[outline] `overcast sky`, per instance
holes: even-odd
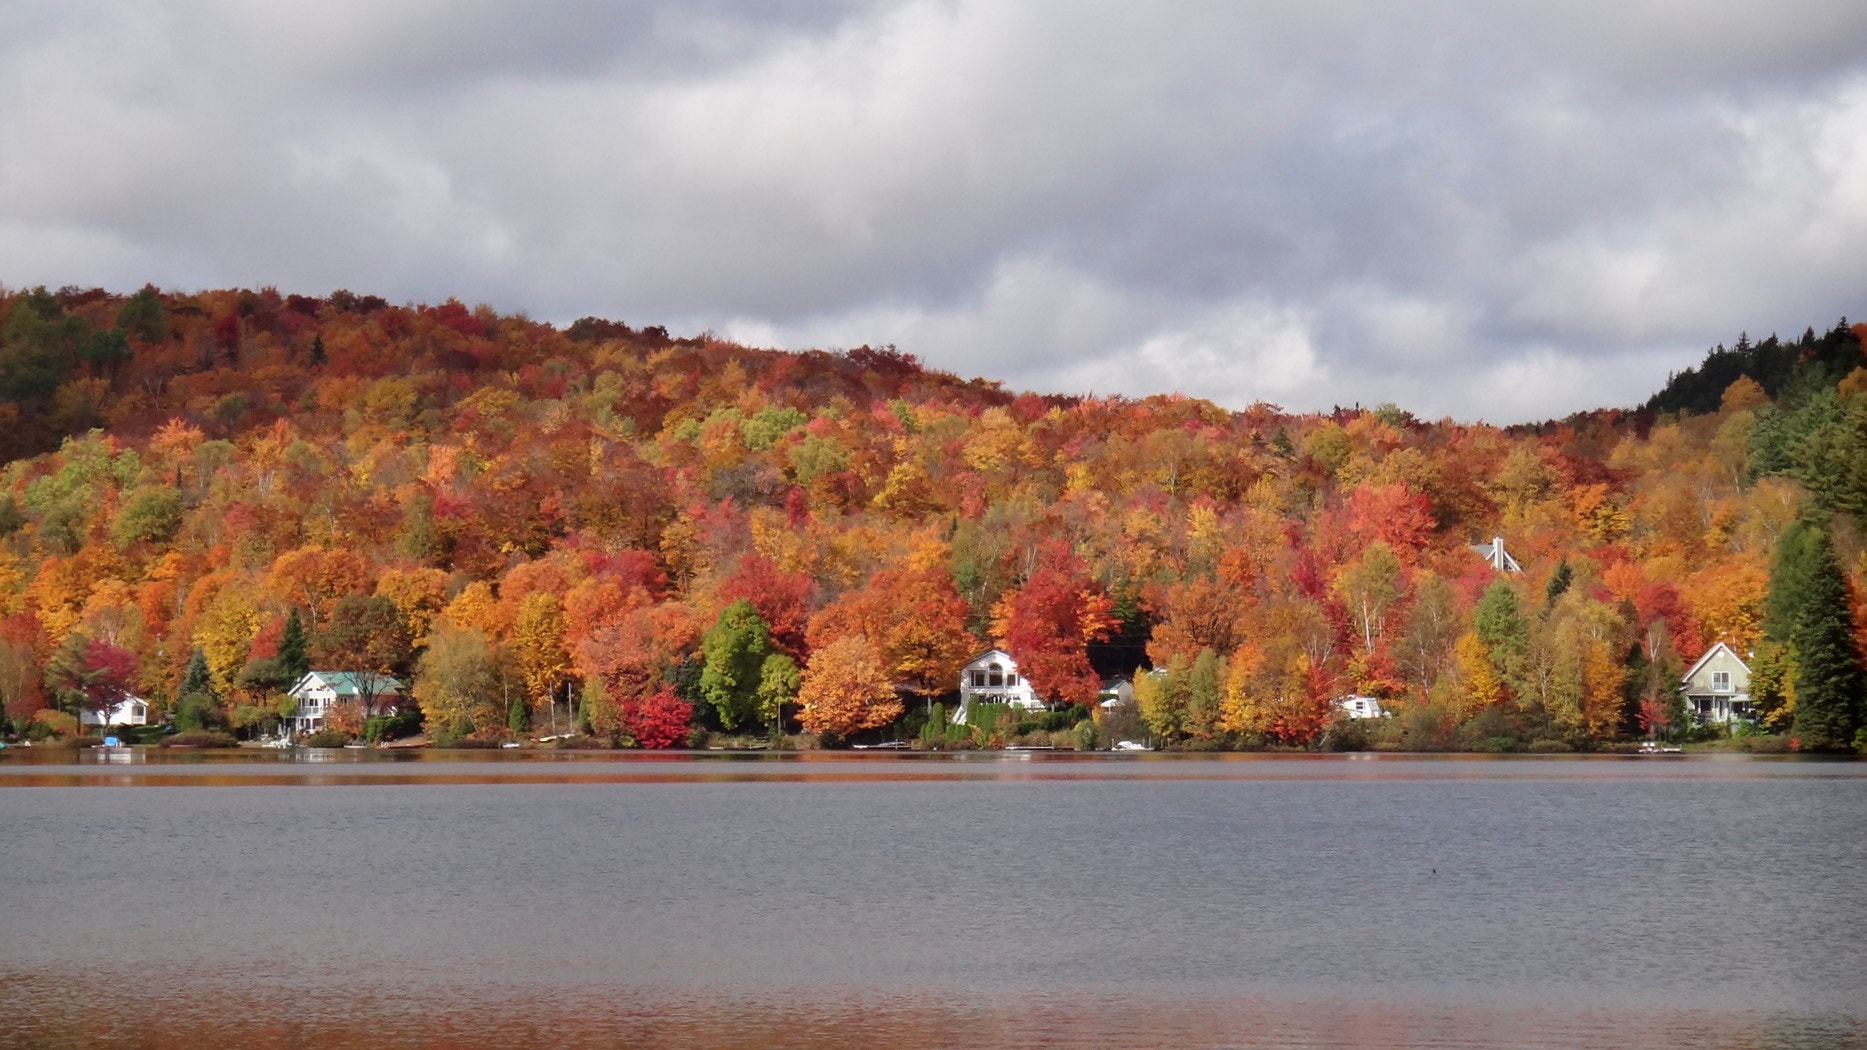
[[[406,302],[456,298],[563,324],[587,314],[789,348],[894,344],[936,367],[1047,392],[1139,395],[1177,389],[1237,408],[1262,399],[1299,411],[1394,401],[1419,415],[1507,423],[1638,401],[1713,344],[1867,314],[1867,7],[1857,0],[1406,3],[794,0],[526,3],[491,0],[12,0],[0,6],[0,283],[185,289],[243,286],[322,295],[340,287]]]

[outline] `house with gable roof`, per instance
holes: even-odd
[[[1504,542],[1501,536],[1494,536],[1491,542],[1471,545],[1471,549],[1478,554],[1498,571],[1506,573],[1522,573],[1521,565],[1505,548]]]
[[[1706,651],[1682,677],[1681,686],[1688,712],[1697,724],[1728,724],[1734,721],[1750,721],[1754,714],[1749,688],[1750,680],[1747,664],[1725,643],[1719,642]]]
[[[314,733],[326,728],[328,716],[332,709],[341,703],[360,702],[378,715],[394,715],[406,691],[403,684],[389,675],[374,672],[332,671],[311,670],[300,678],[287,692],[297,701],[297,712],[288,720],[290,732],[295,735]]]
[[[80,724],[87,726],[116,727],[121,726],[142,726],[148,724],[149,704],[144,700],[133,695],[120,701],[106,711],[99,711],[89,708],[82,709],[80,713]]]
[[[951,720],[953,724],[965,724],[970,706],[974,703],[1000,703],[1022,710],[1042,710],[1046,706],[1019,672],[1016,662],[1005,650],[994,648],[977,655],[965,664],[960,673],[960,706]]]

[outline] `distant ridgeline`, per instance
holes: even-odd
[[[1754,345],[1743,335],[1734,348],[1714,347],[1700,367],[1677,373],[1644,407],[1652,412],[1705,415],[1725,409],[1740,413],[1725,425],[1742,428],[1748,451],[1746,476],[1751,479],[1774,475],[1800,480],[1823,508],[1867,515],[1867,357],[1861,348],[1867,325],[1850,326],[1844,317],[1834,328],[1818,337],[1811,328],[1798,340],[1786,343],[1773,336]],[[1743,379],[1757,384],[1746,391]]]
[[[1796,341],[1784,342],[1774,334],[1754,345],[1744,333],[1732,349],[1721,344],[1709,351],[1702,365],[1672,374],[1665,386],[1645,403],[1644,410],[1659,413],[1707,414],[1719,410],[1722,396],[1734,381],[1746,377],[1758,383],[1765,394],[1774,399],[1824,387],[1832,387],[1854,369],[1867,363],[1863,358],[1860,326],[1850,327],[1845,317],[1831,330],[1818,336],[1811,327]]]
[[[449,300],[439,305],[393,305],[380,297],[339,290],[324,298],[241,289],[178,293],[147,286],[127,297],[98,288],[0,290],[0,461],[58,449],[61,440],[102,427],[134,441],[176,416],[187,416],[218,438],[232,438],[280,419],[303,416],[299,399],[316,379],[433,375],[489,380],[507,373],[587,365],[600,348],[622,348],[639,357],[660,353],[656,363],[675,373],[706,374],[732,361],[757,380],[777,371],[805,395],[825,401],[840,395],[858,403],[916,396],[957,396],[979,404],[1008,404],[1013,398],[994,381],[962,381],[951,374],[921,367],[916,357],[890,347],[794,353],[739,347],[710,336],[674,337],[662,326],[636,327],[588,316],[562,329]],[[654,426],[684,397],[645,389],[630,399],[636,424]]]

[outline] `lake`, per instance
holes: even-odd
[[[132,755],[123,763],[0,751],[0,1047],[270,1047],[1135,1048],[1158,1047],[1867,1047],[1867,763],[1755,758],[1507,758],[1368,756],[966,755],[657,756],[575,753]]]

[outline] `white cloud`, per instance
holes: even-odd
[[[1266,397],[1300,409],[1394,400],[1416,412],[1509,420],[1638,401],[1712,342],[1864,314],[1853,256],[1867,231],[1867,68],[1853,43],[1867,36],[1867,5],[1825,0],[1759,6],[1587,0],[1562,7],[1395,3],[1352,11],[1305,3],[1132,5],[1105,0],[820,0],[406,4],[28,1],[0,14],[0,280],[8,284],[263,285],[318,293],[341,285],[399,300],[456,297],[562,321],[589,313],[794,345],[896,344],[933,365],[1046,390],[1146,393],[1172,386],[1235,404]]]

